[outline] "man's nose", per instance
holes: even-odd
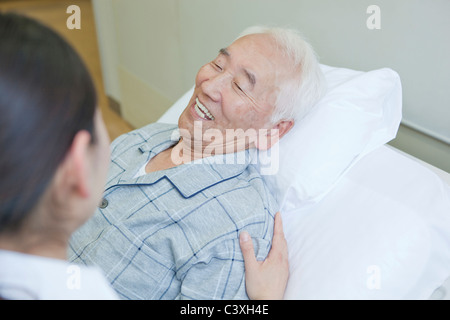
[[[220,102],[220,101],[222,97],[223,90],[225,89],[227,85],[230,85],[231,81],[231,75],[225,72],[223,72],[210,77],[208,80],[203,82],[202,84],[202,88],[203,92],[207,95],[215,102]]]

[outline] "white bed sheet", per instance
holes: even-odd
[[[347,173],[328,195],[318,203],[282,213],[289,248],[290,276],[285,299],[412,299],[449,299],[450,281],[443,283],[450,274],[450,187],[444,180],[449,179],[448,174],[437,169],[432,171],[418,161],[390,147],[382,146],[364,157]]]

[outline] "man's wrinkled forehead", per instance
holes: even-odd
[[[286,67],[287,63],[283,57],[274,38],[267,34],[250,34],[237,39],[226,48],[219,50],[219,55],[229,60],[237,68],[237,72],[243,75],[251,87],[247,94],[253,101],[259,105],[274,105],[278,95],[280,83],[287,71]]]
[[[267,75],[271,79],[277,71],[285,72],[286,70],[287,62],[275,39],[270,34],[250,34],[237,39],[230,45],[221,52],[238,61],[243,63],[243,65],[248,72],[247,76],[252,83],[257,83],[260,85],[267,80]]]

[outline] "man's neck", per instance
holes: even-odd
[[[181,138],[177,144],[161,152],[149,161],[146,166],[146,173],[164,170],[194,161],[212,156],[241,151],[248,149],[248,145],[242,144],[237,144],[233,141],[225,145],[212,143],[206,146],[202,145],[201,142],[197,142]]]
[[[203,158],[203,152],[198,152],[197,148],[192,148],[190,144],[183,142],[182,138],[178,143],[171,147],[161,152],[154,157],[147,163],[146,168],[147,173],[168,169],[179,165],[186,164],[192,161]]]

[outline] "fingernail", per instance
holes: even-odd
[[[243,242],[247,242],[250,238],[250,234],[249,236],[248,232],[244,231],[242,231],[240,235],[240,241]]]

